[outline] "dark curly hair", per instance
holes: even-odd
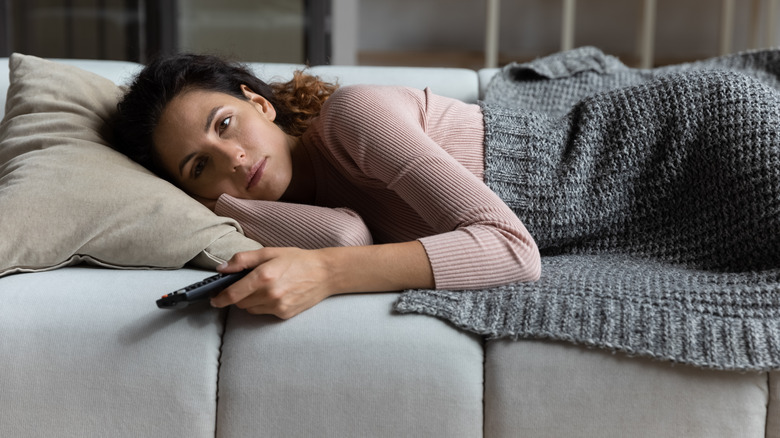
[[[269,84],[257,78],[247,66],[210,55],[183,53],[159,58],[151,62],[140,71],[117,106],[117,112],[113,122],[115,148],[143,166],[163,176],[164,172],[156,165],[153,133],[167,104],[182,91],[196,89],[225,93],[243,100],[248,98],[242,93],[241,85],[247,85],[251,90],[267,99],[277,109],[275,123],[288,134],[298,136],[304,132],[314,117],[318,115],[325,100],[339,87],[335,84],[327,83],[312,75],[297,70],[289,82]]]

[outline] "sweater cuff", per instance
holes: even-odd
[[[443,290],[481,289],[516,282],[534,280],[538,278],[540,266],[538,254],[533,243],[529,244],[518,243],[512,244],[505,241],[498,243],[495,235],[486,229],[462,229],[441,234],[433,235],[419,239],[426,251],[432,268],[436,289]]]

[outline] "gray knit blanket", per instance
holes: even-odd
[[[565,341],[707,368],[744,371],[780,369],[780,79],[780,52],[769,50],[743,53],[700,62],[648,70],[632,69],[593,48],[583,48],[503,68],[489,85],[482,107],[485,118],[485,181],[517,213],[536,240],[542,254],[542,276],[540,281],[469,291],[407,290],[395,304],[396,311],[421,313],[440,317],[463,329],[492,338],[539,338]]]

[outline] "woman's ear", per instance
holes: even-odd
[[[269,121],[274,121],[276,116],[276,111],[272,104],[268,100],[262,96],[256,93],[250,88],[246,85],[242,83],[241,88],[242,92],[249,101],[255,105],[259,112],[263,114],[267,117]]]

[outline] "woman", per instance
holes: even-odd
[[[220,271],[229,273],[253,267],[252,273],[211,300],[214,306],[236,305],[253,313],[269,313],[287,319],[333,294],[411,289],[483,289],[520,282],[514,289],[550,288],[551,282],[567,281],[565,273],[598,271],[599,289],[608,295],[624,282],[610,271],[628,260],[668,273],[681,266],[700,280],[699,272],[718,273],[727,292],[736,272],[775,271],[780,263],[780,84],[772,76],[720,68],[683,68],[653,72],[653,78],[580,96],[563,116],[529,107],[508,108],[526,99],[475,105],[404,87],[351,86],[339,89],[299,73],[290,83],[267,85],[242,68],[208,56],[179,55],[154,62],[141,72],[118,108],[120,149],[223,215],[236,218],[253,238],[271,247],[235,255]],[[550,261],[573,260],[577,263],[540,281],[540,247]],[[549,84],[556,92],[543,95],[554,102],[561,97],[560,80],[540,81],[532,74],[519,72],[527,87]],[[505,84],[502,95],[517,96],[515,84]],[[612,255],[605,258],[565,258],[574,255]],[[551,290],[569,290],[571,284],[559,284]],[[592,285],[581,293],[593,295]],[[661,286],[657,296],[670,292]],[[418,308],[434,308],[429,301]]]
[[[327,245],[328,239],[313,237],[342,232],[333,222],[347,222],[361,246],[309,248],[273,247],[237,254],[218,270],[228,273],[253,268],[252,273],[212,299],[212,306],[221,307],[233,304],[248,311],[290,318],[334,294],[426,288],[479,288],[540,278],[540,260],[536,244],[518,217],[483,182],[483,122],[480,107],[419,90],[397,87],[336,87],[299,73],[290,83],[267,85],[242,67],[208,56],[185,54],[156,60],[140,73],[119,105],[118,146],[124,153],[169,180],[219,214],[234,217],[261,243],[313,247]],[[294,236],[280,242],[274,235]],[[370,233],[373,245],[364,230],[361,217]],[[292,225],[289,234],[278,231]]]

